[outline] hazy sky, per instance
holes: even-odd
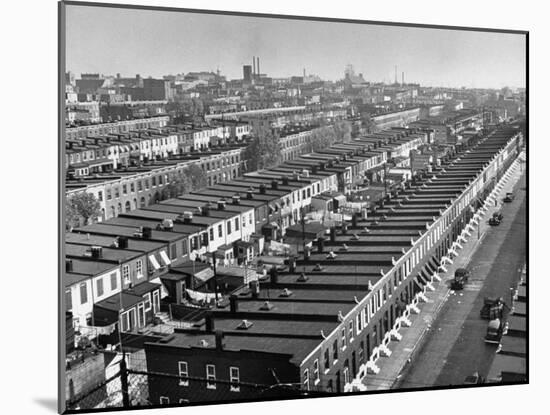
[[[218,69],[230,79],[242,78],[242,65],[251,64],[253,56],[260,56],[260,71],[274,77],[301,75],[304,67],[308,74],[316,74],[325,79],[342,79],[345,65],[353,63],[356,73],[363,73],[366,80],[393,82],[396,65],[400,82],[401,72],[405,71],[405,81],[437,86],[499,87],[508,86],[524,87],[525,83],[525,35],[433,29],[395,27],[375,25],[304,21],[158,11],[121,9],[83,6],[67,6],[66,55],[67,68],[79,76],[82,72],[110,74],[154,76]]]

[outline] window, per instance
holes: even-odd
[[[96,282],[97,296],[100,297],[104,294],[103,278],[99,278]]]
[[[138,191],[142,191],[143,189],[143,185],[141,180],[138,180],[137,183],[137,189]]]
[[[345,350],[347,346],[346,341],[346,328],[344,327],[343,326],[341,330],[342,344],[342,350]]]
[[[239,229],[239,218],[235,218],[235,230],[238,231]]]
[[[116,273],[112,273],[110,276],[110,281],[111,289],[112,291],[116,290],[118,285],[117,281],[117,275]]]
[[[314,384],[316,385],[318,384],[320,380],[319,369],[319,362],[317,358],[314,362],[313,374],[314,380]]]
[[[249,224],[252,224],[253,223],[252,214],[251,212],[249,215]]]
[[[330,355],[329,348],[326,348],[324,354],[324,370],[326,371],[329,369],[330,365]]]
[[[124,281],[127,283],[131,282],[130,281],[130,275],[129,265],[124,265],[122,269],[122,273]]]
[[[152,177],[151,180],[152,186],[155,187],[156,185],[156,177]]]
[[[230,391],[235,392],[239,392],[240,390],[239,381],[240,383],[240,375],[239,368],[237,367],[230,367]]]
[[[219,226],[218,224],[218,235],[219,237],[223,237],[223,231],[221,223]]]
[[[215,229],[211,228],[209,230],[210,241],[213,241],[214,239],[214,230]]]
[[[356,321],[355,326],[356,324],[357,335],[359,335],[362,329],[362,321],[361,319],[363,311],[364,313],[364,308],[360,313],[358,313],[356,317]]]
[[[358,359],[359,363],[361,363],[363,362],[364,348],[364,343],[365,342],[361,341],[359,350],[358,355]]]
[[[346,362],[346,366],[344,368],[343,372],[344,384],[348,384],[349,382],[349,369],[347,361]]]
[[[87,295],[87,288],[86,283],[81,283],[80,286],[80,303],[82,304],[86,304],[88,300]]]
[[[131,193],[135,192],[135,185],[133,181],[130,185],[130,192],[133,192]]]
[[[149,188],[149,179],[145,179],[145,189],[148,190]]]
[[[120,196],[119,189],[117,185],[114,189],[115,197],[115,198],[119,198]]]
[[[310,389],[309,380],[309,371],[310,370],[306,369],[304,371],[304,377],[303,384],[304,390],[308,390]]]
[[[139,278],[143,276],[143,264],[141,259],[140,259],[136,261],[136,269],[137,277]]]
[[[122,187],[123,196],[124,195],[128,194],[127,193],[127,184],[123,184]]]
[[[215,371],[215,367],[216,366],[208,364],[210,365],[206,365],[206,369],[207,387],[209,389],[216,389],[216,385],[215,381],[216,379]]]
[[[179,385],[182,386],[188,386],[189,384],[189,380],[184,378],[188,378],[188,366],[187,362],[183,361],[179,361],[178,364],[178,369],[180,378],[181,377],[185,379],[179,379]]]
[[[107,189],[106,193],[107,197],[107,200],[111,200],[112,198],[111,189]]]
[[[163,405],[168,404],[170,403],[170,399],[168,397],[162,396],[160,398],[160,404]]]
[[[227,233],[228,235],[231,234],[232,230],[231,223],[229,220],[227,223]]]
[[[71,290],[69,289],[65,291],[66,310],[69,311],[72,309],[72,299]]]
[[[104,192],[100,191],[98,193],[98,199],[99,201],[103,201],[103,193]]]
[[[177,258],[177,246],[175,243],[170,246],[170,259],[174,260],[175,259]]]
[[[350,344],[353,340],[354,336],[354,322],[352,319],[349,323],[349,338]]]
[[[335,363],[338,359],[338,339],[335,339],[333,345],[333,363]]]

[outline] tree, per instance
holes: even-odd
[[[345,120],[339,120],[334,123],[334,129],[336,137],[336,142],[347,142],[351,141],[351,133],[352,129],[351,124],[349,121]]]
[[[333,144],[337,141],[336,133],[334,127],[335,126],[325,126],[320,128],[314,129],[310,137],[310,142],[311,146],[307,149],[313,151],[318,151],[328,147]]]
[[[375,124],[370,115],[368,112],[363,112],[361,115],[361,119],[362,127],[366,134],[370,134],[370,133],[374,132],[375,126]]]
[[[281,148],[278,135],[268,128],[257,130],[254,137],[249,144],[244,153],[244,157],[247,162],[247,171],[254,171],[275,166],[281,162]]]
[[[197,165],[193,163],[185,170],[184,174],[189,181],[190,186],[190,190],[186,190],[187,192],[191,190],[195,191],[203,188],[207,186],[207,177],[205,172]]]
[[[96,218],[101,215],[101,206],[94,194],[86,192],[81,192],[67,197],[65,206],[66,212],[66,227],[70,229],[75,226],[79,226],[82,221],[85,225],[89,223],[90,219]]]

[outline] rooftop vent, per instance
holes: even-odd
[[[205,339],[201,339],[198,344],[201,347],[208,347],[209,343]]]
[[[272,310],[274,306],[268,301],[265,301],[263,305],[260,308],[260,310],[267,311]]]
[[[73,270],[73,261],[69,259],[68,258],[65,262],[66,266],[66,272],[72,272]]]
[[[314,266],[313,271],[319,272],[323,270],[323,267],[318,263]]]
[[[362,231],[362,234],[369,234],[370,232],[370,230],[366,227],[364,227]]]
[[[242,330],[246,330],[252,326],[253,324],[254,323],[245,319],[243,319],[239,324],[237,327],[237,329]]]
[[[240,195],[238,194],[236,194],[232,196],[232,203],[235,205],[239,205],[240,203]]]
[[[302,272],[298,278],[297,277],[297,282],[305,282],[309,280],[309,278],[306,274]]]
[[[360,240],[360,238],[357,234],[353,234],[353,235],[351,239],[356,241],[359,240]]]
[[[337,253],[336,255],[333,251],[330,251],[326,256],[327,259],[334,259],[337,257]]]
[[[91,249],[91,257],[95,259],[97,259],[102,257],[102,247],[100,246],[91,246],[90,251]]]
[[[348,247],[346,244],[343,244],[340,248],[339,250],[342,251],[348,251],[349,248]]]
[[[222,199],[218,201],[218,210],[225,210],[226,204],[226,200],[224,199]]]
[[[282,297],[290,297],[293,293],[292,291],[287,288],[284,288],[280,294],[279,296]]]

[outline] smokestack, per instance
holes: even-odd
[[[306,76],[306,71],[304,67],[303,69],[303,77],[305,80]]]
[[[253,72],[252,72],[254,76],[256,73],[256,59],[254,55],[253,57]]]
[[[405,83],[404,82],[404,72],[402,72],[402,85],[403,87]]]
[[[395,66],[395,84],[396,84],[398,83],[397,78],[397,66]]]
[[[257,66],[256,64],[257,70],[257,74],[259,78],[261,72],[260,71],[260,62],[259,57],[255,58],[257,59]]]

